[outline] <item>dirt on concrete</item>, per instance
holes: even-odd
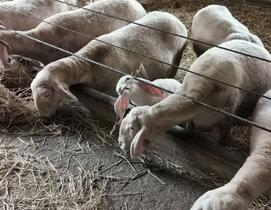
[[[188,210],[196,199],[206,191],[221,185],[225,182],[212,174],[203,175],[201,174],[191,175],[188,170],[184,169],[180,166],[173,168],[166,167],[159,163],[155,163],[146,156],[139,159],[131,160],[121,152],[116,141],[116,137],[109,137],[110,128],[94,121],[87,111],[76,104],[71,104],[59,112],[56,117],[49,122],[35,119],[27,124],[0,124],[0,208],[7,209],[115,209],[135,209]],[[160,1],[152,0],[141,0],[147,11],[158,10],[170,12],[177,16],[190,29],[193,15],[201,8],[213,3],[226,5],[233,14],[237,18],[262,39],[267,49],[271,50],[271,8],[269,8],[230,1],[211,1],[203,0],[199,1],[187,0],[183,1],[171,0]],[[247,152],[248,144],[248,128],[237,124],[233,130],[233,141],[229,147]],[[35,74],[35,64],[29,64],[25,65],[14,60],[11,68],[26,69],[23,73],[30,76],[30,80],[17,80],[19,85],[25,85],[25,91],[29,93],[29,86],[31,79]],[[188,68],[196,58],[189,43],[182,60],[180,66]],[[271,209],[267,204],[267,200],[262,198],[252,204],[251,209]],[[10,75],[5,83],[8,88],[16,92],[14,81]],[[179,71],[176,78],[182,80],[186,72]]]

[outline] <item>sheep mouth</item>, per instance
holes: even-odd
[[[120,90],[120,94],[123,95],[126,90],[129,91],[131,89],[127,87],[124,88]]]

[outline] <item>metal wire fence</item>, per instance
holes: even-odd
[[[151,60],[157,62],[185,71],[210,80],[210,81],[220,83],[240,90],[259,97],[263,97],[267,99],[271,100],[271,98],[263,95],[251,90],[241,87],[236,86],[207,76],[202,74],[197,73],[189,70],[160,60],[141,53],[112,44],[99,39],[87,34],[82,33],[47,21],[46,19],[44,20],[28,15],[24,14],[19,14],[31,18],[37,21],[43,22],[60,28],[66,30],[70,32],[79,34],[83,36],[88,37],[92,39],[126,51]],[[114,18],[123,21],[153,30],[157,31],[159,33],[165,33],[169,35],[187,39],[191,41],[209,45],[215,47],[245,56],[265,62],[271,63],[271,60],[266,59],[256,56],[236,51],[232,49],[225,48],[220,46],[194,39],[190,37],[181,35],[182,34],[176,34],[138,23],[114,16],[110,15],[97,11],[86,8],[81,8],[97,14],[104,15],[110,18]],[[16,31],[16,35],[22,36],[33,41],[46,45],[55,49],[63,52],[71,56],[74,56],[88,62],[101,67],[106,70],[113,72],[122,76],[127,75],[122,70],[116,69],[111,67],[95,61],[91,59],[80,56],[75,53],[69,51],[31,36],[24,34],[21,32]],[[201,106],[205,107],[209,109],[235,119],[244,123],[258,128],[266,131],[271,132],[271,129],[259,124],[249,120],[245,119],[234,114],[230,113],[218,108],[207,104],[181,93],[174,93],[182,96]],[[173,94],[173,92],[155,85],[147,82],[137,77],[132,77],[136,80],[140,82],[145,83],[168,93]],[[65,2],[59,0],[55,0],[55,1],[63,3],[79,8],[78,6]]]

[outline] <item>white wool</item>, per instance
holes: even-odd
[[[245,26],[235,18],[234,18],[230,12],[225,6],[215,5],[210,5],[205,7],[197,12],[193,18],[191,31],[192,33],[192,38],[201,41],[209,43],[216,45],[222,44],[224,42],[237,39],[242,40],[249,41],[258,44],[259,46],[263,46],[263,44],[259,38],[255,35],[250,32],[246,26]],[[198,57],[200,55],[208,49],[212,47],[212,46],[196,42],[193,42],[193,47]]]
[[[197,128],[202,129],[210,129],[215,126],[219,126],[225,130],[229,127],[230,120],[223,115],[219,113],[201,106],[182,95],[188,96],[196,100],[231,113],[237,113],[250,114],[249,112],[256,104],[259,97],[248,94],[241,90],[219,83],[212,81],[189,72],[188,72],[183,81],[182,86],[177,92],[182,94],[174,94],[169,96],[160,102],[150,107],[141,108],[142,113],[137,118],[133,117],[128,114],[126,118],[138,119],[142,120],[140,127],[151,131],[152,134],[158,133],[175,125],[193,121]],[[267,62],[262,61],[216,48],[211,48],[196,60],[190,67],[190,71],[210,77],[223,82],[254,91],[260,94],[271,88],[271,64]],[[271,60],[271,56],[267,50],[253,43],[241,40],[234,40],[221,44],[220,46],[229,48],[266,59]],[[128,131],[120,130],[119,142],[123,142],[123,138]],[[130,143],[134,139],[128,139],[126,144]],[[122,123],[125,123],[125,118]]]
[[[163,91],[165,95],[165,97],[163,98],[155,96],[152,95],[140,87],[140,81],[135,80],[132,76],[123,76],[118,82],[116,88],[116,90],[119,95],[124,94],[129,98],[134,105],[138,106],[149,105],[153,105],[159,102],[165,98],[170,94],[165,91]],[[157,79],[151,82],[151,81],[141,78],[140,79],[145,81],[149,83],[162,88],[168,90],[172,92],[176,92],[181,86],[181,83],[174,79],[167,78],[165,79]]]
[[[87,62],[74,56],[66,57],[49,64],[37,74],[31,85],[34,101],[42,116],[51,116],[58,108],[60,103],[64,100],[67,95],[70,99],[69,86],[77,84],[86,84],[93,88],[104,92],[108,94],[116,95],[115,88],[116,84],[120,77],[119,75],[96,65]],[[178,66],[181,59],[182,53],[185,48],[187,40],[183,39],[179,37],[175,37],[133,24],[130,24],[119,29],[107,34],[100,36],[98,39],[104,42],[108,42],[119,46],[126,49],[132,49],[137,52],[162,60],[176,66]],[[141,72],[139,76],[153,80],[161,78],[173,77],[176,73],[177,68],[159,63],[142,57],[95,40],[93,40],[75,54],[93,60],[95,60],[102,64],[122,70],[129,74],[133,74],[142,62],[146,68],[147,72]],[[136,22],[146,25],[179,34],[187,35],[187,31],[182,22],[173,15],[163,12],[151,12]],[[142,6],[137,2],[129,0],[128,3],[136,3],[136,7],[131,5],[129,15],[134,14],[134,19],[142,14]],[[103,2],[109,2],[109,0],[95,2],[91,5],[97,4]],[[112,25],[108,24],[103,24],[105,26]],[[120,1],[115,1],[115,5]],[[112,5],[110,9],[112,13]]]
[[[76,10],[59,13],[44,20],[54,25],[50,25],[43,22],[33,29],[24,32],[20,31],[20,33],[59,47],[72,52],[76,52],[88,43],[92,39],[120,28],[128,24],[128,22],[106,17],[106,16],[97,14],[84,9],[76,9]],[[9,44],[12,50],[10,53],[32,58],[40,61],[45,64],[47,64],[51,62],[67,56],[67,54],[65,53],[34,41],[26,37],[17,35],[14,31],[5,30],[1,32],[1,40]],[[146,12],[142,6],[136,0],[102,0],[90,4],[85,7],[87,9],[93,10],[126,19],[134,21],[144,16]],[[54,26],[56,25],[69,29],[67,30]],[[76,33],[68,31],[70,29],[79,33]],[[83,36],[81,33],[91,36]]]
[[[33,18],[37,18],[42,20],[46,18],[61,12],[69,11],[67,4],[61,3],[54,0],[14,0],[12,1],[4,2],[0,3],[0,20],[3,25],[8,29],[19,30],[29,30],[37,26],[41,21],[34,20]],[[20,14],[22,14],[28,15],[26,16]],[[34,17],[30,18],[28,16]]]
[[[254,95],[248,94],[242,90],[230,87],[220,83],[214,82],[191,73],[202,74],[220,81],[257,92],[259,94],[264,94],[267,90],[271,89],[271,63],[259,60],[216,48],[213,48],[208,50],[193,63],[190,68],[190,72],[186,74],[179,92],[196,100],[227,112],[235,114],[240,113],[250,115],[249,110],[253,109],[256,105],[259,97]],[[122,121],[120,128],[118,140],[122,149],[130,149],[130,153],[133,158],[142,154],[144,150],[144,143],[145,139],[152,140],[172,126],[189,121],[193,121],[199,128],[211,128],[218,125],[226,131],[230,121],[225,115],[204,107],[179,94],[173,94],[160,102],[152,106],[147,106],[135,107],[131,111]],[[210,210],[216,209],[223,210],[246,210],[252,201],[271,186],[270,178],[271,168],[271,150],[270,133],[254,127],[251,134],[251,154],[237,173],[230,182],[219,188],[207,192],[196,201],[191,210],[205,209]],[[269,60],[271,59],[269,52],[259,45],[249,42],[241,40],[234,40],[223,43],[219,46],[229,48]],[[270,128],[271,122],[270,100],[262,98],[258,103],[254,113],[254,121],[266,127]],[[270,92],[266,95],[270,97]]]

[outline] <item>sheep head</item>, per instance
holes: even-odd
[[[142,154],[144,150],[144,145],[145,139],[153,137],[153,130],[149,120],[148,119],[148,114],[150,107],[151,106],[140,106],[142,107],[137,107],[133,108],[130,112],[122,121],[121,125],[120,125],[118,141],[122,150],[126,151],[130,149],[130,153],[131,157],[136,157]]]
[[[128,75],[121,77],[117,84],[116,88],[116,92],[117,92],[119,96],[117,100],[114,105],[114,109],[116,114],[121,117],[122,117],[128,107],[129,103],[129,96],[137,89],[137,85],[135,82],[135,81],[132,76]]]
[[[75,96],[70,92],[68,85],[54,78],[50,78],[50,77],[46,75],[45,76],[43,71],[42,71],[38,73],[36,77],[31,84],[32,95],[34,100],[35,105],[37,108],[39,112],[41,117],[48,118],[54,115],[62,102],[65,100],[77,100]]]
[[[164,99],[165,97],[165,93],[161,90],[158,88],[152,86],[150,81],[141,78],[139,78],[145,82],[143,82],[135,80],[132,76],[128,75],[121,77],[117,84],[116,88],[116,92],[117,92],[119,96],[115,104],[114,105],[115,113],[120,117],[122,117],[128,107],[129,103],[129,100],[131,100],[136,104],[134,105],[138,105],[137,101],[140,97],[142,102],[142,98],[149,97],[156,97]],[[141,64],[139,68],[144,68],[142,64]],[[148,105],[147,101],[145,104],[140,104],[143,105]]]

